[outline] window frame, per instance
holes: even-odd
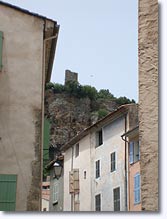
[[[134,177],[134,203],[135,205],[140,204],[141,200],[141,196],[140,198],[141,195],[141,191],[140,193],[141,188],[140,179],[140,173],[136,173]]]
[[[101,211],[101,205],[102,201],[101,198],[101,194],[100,193],[96,195],[95,196],[95,211]],[[99,203],[96,202],[99,201]],[[100,199],[97,199],[98,198]]]
[[[75,157],[76,159],[79,155],[79,144],[78,142],[75,146]]]
[[[96,179],[100,178],[101,172],[101,168],[100,170],[101,167],[101,165],[100,162],[101,164],[100,160],[101,159],[95,161],[95,177]]]
[[[52,199],[53,205],[58,203],[58,201],[59,197],[58,199],[59,193],[59,184],[58,180],[54,180],[53,185],[53,196],[52,194],[53,201]]]
[[[118,188],[114,188],[113,191],[113,201],[114,211],[120,211],[121,196],[120,191],[120,187],[116,187]],[[115,198],[116,194],[114,193],[118,190],[119,191],[118,195],[119,194],[118,198],[117,196],[115,200]]]
[[[112,152],[110,155],[110,171],[111,173],[115,171],[116,171],[116,152]],[[114,160],[112,160],[113,156],[114,154]],[[114,169],[113,167],[114,165]]]
[[[96,148],[101,146],[102,144],[103,146],[103,139],[104,141],[103,136],[103,129],[102,128],[100,129],[96,132]]]

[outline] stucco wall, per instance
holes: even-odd
[[[129,165],[129,200],[130,198],[129,206],[129,210],[132,211],[141,211],[141,203],[137,204],[134,204],[134,178],[135,174],[140,173],[140,161],[137,162],[131,165]]]
[[[65,152],[64,169],[64,211],[71,211],[71,196],[69,193],[69,171],[71,171],[71,168],[75,169],[75,168],[79,169],[79,176],[80,190],[79,194],[80,206],[80,211],[91,211],[91,178],[92,180],[91,172],[90,163],[91,165],[90,156],[90,136],[88,135],[82,139],[79,143],[79,156],[75,158],[75,146],[74,148],[73,163],[71,158],[72,156],[72,148],[70,148]],[[86,179],[84,179],[84,171],[86,171]]]
[[[141,187],[142,209],[150,211],[158,211],[158,4],[157,0],[139,0],[139,65],[139,137],[141,149]]]
[[[121,137],[121,136],[125,131],[125,120],[123,116],[109,125],[105,126],[103,129],[104,138],[103,136],[103,145],[99,146],[100,147],[95,148],[95,133],[93,134],[94,138],[94,143],[92,140],[91,148],[92,154],[91,158],[92,162],[91,168],[93,173],[92,184],[92,201],[93,209],[95,209],[95,195],[101,193],[102,195],[102,202],[101,211],[114,211],[113,189],[120,187],[120,211],[126,211],[125,204],[125,144]],[[101,167],[101,175],[99,179],[95,179],[95,161],[100,159]],[[116,170],[113,172],[111,172],[111,160],[110,156],[112,152],[116,152]]]
[[[40,196],[41,166],[40,160],[41,144],[41,110],[42,88],[42,64],[43,42],[43,20],[20,12],[16,10],[0,5],[1,14],[0,25],[0,30],[3,31],[4,36],[3,45],[3,68],[0,74],[0,146],[0,174],[18,174],[16,202],[16,211],[36,210],[40,210],[40,204],[39,200]]]

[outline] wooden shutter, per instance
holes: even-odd
[[[3,33],[4,32],[0,31],[0,71],[2,68],[2,57],[3,53],[2,55],[3,45]]]
[[[69,193],[74,193],[74,176],[73,171],[70,171],[69,174]]]
[[[69,193],[73,193],[78,194],[79,192],[79,169],[73,169],[73,170],[69,172]]]
[[[0,175],[0,211],[15,211],[16,197],[16,188],[17,176],[15,175]]]

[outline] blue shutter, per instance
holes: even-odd
[[[131,165],[134,161],[134,142],[130,142],[129,149],[129,162]]]
[[[134,178],[134,204],[136,204],[140,203],[140,175],[141,174],[137,173]]]

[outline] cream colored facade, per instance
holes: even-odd
[[[131,127],[135,127],[137,120],[137,106],[134,104],[128,106],[124,106],[85,130],[73,139],[63,147],[65,153],[64,158],[64,211],[74,211],[75,202],[79,203],[78,211],[95,211],[95,196],[101,193],[101,211],[114,211],[114,198],[113,190],[116,188],[120,188],[120,211],[127,211],[127,171],[125,165],[127,161],[126,146],[127,143],[122,140],[121,135],[127,130]],[[70,194],[69,187],[69,172],[74,169],[79,169],[79,194]],[[97,147],[96,148],[97,138],[97,132],[102,128],[103,138],[103,144]],[[115,170],[111,172],[111,154],[115,152]],[[100,160],[100,177],[96,177],[96,161]],[[79,142],[79,154],[76,158],[76,146]]]
[[[41,204],[41,197],[42,165],[41,161],[42,155],[42,145],[43,117],[44,91],[45,81],[48,81],[51,73],[48,69],[52,66],[53,60],[51,59],[51,43],[53,42],[44,43],[44,38],[46,37],[55,35],[53,31],[59,28],[55,22],[43,17],[5,3],[0,3],[1,18],[0,21],[0,29],[3,33],[3,50],[2,61],[3,66],[0,72],[0,155],[0,174],[13,174],[17,175],[16,202],[15,211],[25,211],[29,210],[39,211]],[[52,49],[55,50],[55,46]],[[49,61],[51,66],[49,67]]]

